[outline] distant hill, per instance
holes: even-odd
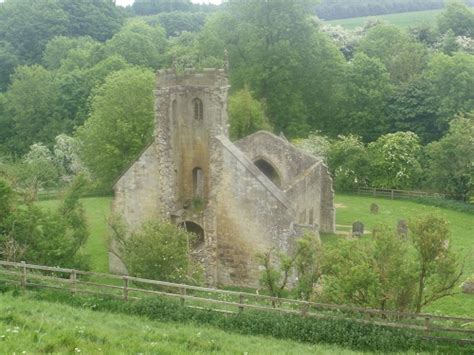
[[[440,9],[444,7],[445,0],[321,0],[321,2],[316,8],[316,13],[319,18],[326,20],[342,19],[349,18],[390,14],[418,11]],[[465,3],[474,7],[474,0],[466,0]]]

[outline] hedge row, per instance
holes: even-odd
[[[99,311],[104,311],[144,316],[148,318],[166,322],[192,323],[213,326],[226,331],[234,332],[245,335],[259,335],[310,343],[315,344],[319,343],[334,344],[356,350],[384,352],[389,352],[433,350],[435,344],[427,342],[409,330],[382,327],[374,325],[341,320],[326,320],[272,312],[261,312],[246,310],[239,314],[228,314],[207,310],[183,307],[178,300],[157,297],[127,302],[119,300],[105,298],[76,296],[72,297],[68,294],[55,293],[43,290],[34,293],[36,299],[65,303],[78,307]]]

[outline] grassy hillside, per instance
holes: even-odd
[[[93,354],[104,353],[109,354],[124,353],[135,354],[139,353],[180,354],[207,354],[211,353],[228,354],[315,354],[355,354],[355,352],[334,346],[316,345],[309,345],[263,337],[245,336],[232,334],[210,327],[186,325],[175,323],[163,323],[143,318],[74,308],[66,305],[29,299],[27,294],[18,298],[7,294],[0,294],[0,353],[78,353]]]
[[[428,213],[440,213],[449,220],[452,234],[453,247],[466,257],[465,270],[465,278],[469,275],[474,274],[474,217],[468,214],[424,205],[408,201],[384,199],[336,194],[337,210],[337,224],[350,226],[356,220],[362,221],[369,230],[377,224],[382,223],[395,227],[398,219],[408,219]],[[107,221],[110,211],[111,198],[100,198],[86,198],[82,200],[88,216],[91,230],[91,237],[86,244],[84,252],[90,255],[93,271],[108,272],[108,261],[106,237]],[[451,315],[467,316],[474,317],[474,297],[461,293],[455,296],[446,298],[437,302],[427,310],[433,312]],[[370,214],[370,205],[373,201],[380,206],[380,213],[376,215]],[[51,208],[58,203],[54,201],[42,201],[40,205]],[[323,242],[329,242],[339,237],[333,236],[323,237]]]
[[[412,26],[419,25],[425,23],[432,23],[436,20],[436,16],[443,10],[441,9],[437,10],[433,10],[410,12],[393,14],[385,15],[344,19],[328,21],[326,22],[332,25],[340,25],[345,28],[349,29],[353,29],[357,27],[362,26],[370,19],[380,19],[386,21],[395,25],[402,28],[406,28]]]

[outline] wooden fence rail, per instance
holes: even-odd
[[[34,265],[23,262],[19,263],[0,261],[0,282],[15,284],[23,288],[30,287],[47,288],[66,291],[72,294],[91,294],[118,298],[126,301],[139,299],[144,297],[159,296],[174,298],[180,301],[183,306],[206,309],[231,314],[243,313],[246,309],[294,314],[317,319],[325,319],[342,320],[386,327],[408,329],[417,332],[426,339],[448,341],[463,344],[474,344],[474,318],[452,317],[421,313],[416,314],[412,313],[362,308],[339,305],[318,303],[292,299],[278,298],[246,292],[232,291],[159,281],[129,276],[89,272],[64,268]]]
[[[359,195],[363,195],[380,197],[384,197],[392,199],[408,198],[425,197],[434,197],[446,199],[449,197],[445,194],[437,193],[432,193],[424,191],[413,191],[392,189],[374,188],[369,187],[363,188],[365,187],[360,187],[352,191]]]

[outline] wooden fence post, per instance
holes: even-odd
[[[71,288],[71,293],[73,296],[76,292],[76,286],[75,284],[77,276],[76,275],[76,270],[71,270],[70,276]]]
[[[394,191],[392,188],[391,193],[391,198],[393,201],[394,197]]]
[[[429,336],[430,331],[429,326],[430,328],[430,317],[425,317],[425,328],[424,332],[425,336]]]
[[[25,261],[21,261],[22,266],[21,275],[21,279],[20,283],[22,288],[25,288],[26,286],[27,279],[26,274],[27,270],[26,269],[26,265]]]
[[[373,196],[376,196],[376,188],[373,188]]]
[[[244,310],[244,296],[243,294],[239,294],[239,313],[242,313]]]
[[[181,305],[184,306],[185,302],[185,297],[184,297],[186,294],[186,289],[184,288],[180,288],[180,290],[181,298],[180,296]]]
[[[123,276],[124,285],[123,292],[123,297],[126,302],[128,299],[128,294],[129,280],[128,276]]]

